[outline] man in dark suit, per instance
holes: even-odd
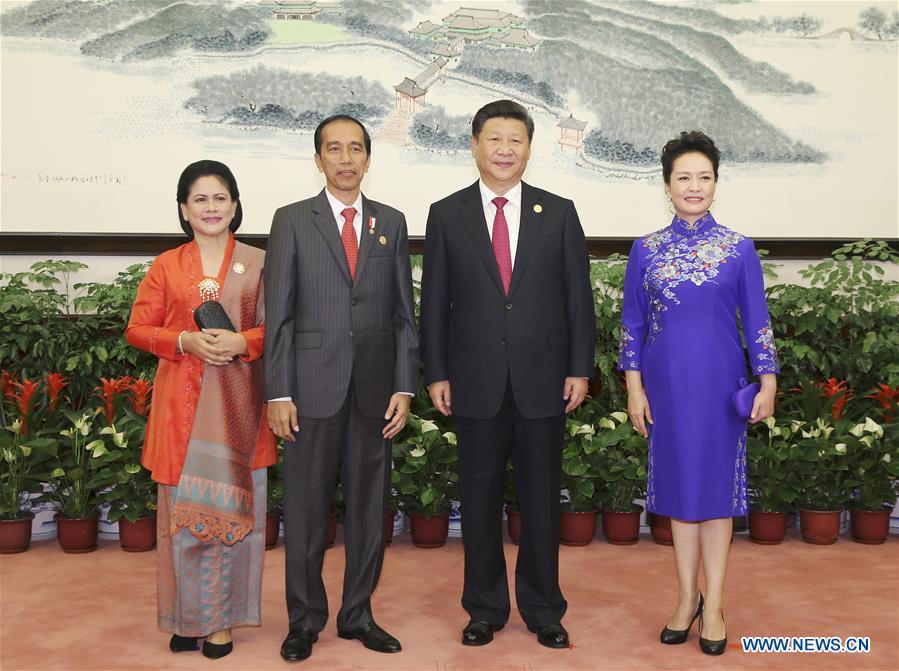
[[[478,182],[433,204],[428,217],[422,286],[421,325],[425,380],[433,403],[441,413],[454,416],[459,448],[465,571],[462,603],[471,618],[461,637],[464,645],[486,645],[509,618],[510,603],[503,549],[501,516],[506,458],[513,458],[522,523],[515,582],[517,606],[526,624],[542,644],[556,649],[569,646],[568,634],[560,623],[567,606],[558,584],[560,477],[564,415],[583,402],[594,367],[595,320],[585,239],[573,202],[521,182],[529,157],[534,124],[525,107],[505,99],[485,105],[473,118],[471,149],[481,177]]]
[[[370,162],[371,140],[363,125],[353,117],[337,116],[326,119],[315,130],[315,162],[328,183],[318,196],[280,208],[274,216],[265,263],[266,330],[264,360],[269,423],[275,434],[284,438],[284,503],[287,600],[290,630],[280,652],[287,661],[307,659],[328,617],[327,597],[321,575],[328,523],[338,472],[343,491],[346,564],[342,605],[336,621],[340,638],[358,639],[368,648],[381,652],[399,652],[400,643],[376,624],[371,613],[371,597],[381,570],[391,468],[391,440],[404,426],[417,385],[419,360],[406,223],[402,212],[363,197],[359,187]]]

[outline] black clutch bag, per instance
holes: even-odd
[[[221,329],[236,332],[235,328],[225,311],[222,305],[216,301],[204,301],[194,312],[194,318],[195,322],[200,329]]]

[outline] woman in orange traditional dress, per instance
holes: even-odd
[[[266,467],[277,461],[274,439],[267,426],[263,396],[263,370],[261,364],[264,334],[263,251],[235,241],[233,233],[241,224],[242,210],[235,178],[226,164],[205,160],[188,165],[179,179],[177,190],[180,224],[190,241],[157,257],[139,286],[126,333],[127,342],[160,357],[143,452],[143,463],[159,486],[158,534],[158,622],[160,629],[171,632],[170,649],[174,652],[198,649],[197,638],[205,638],[202,654],[215,659],[232,651],[231,627],[259,625],[266,489]],[[218,301],[235,329],[197,327],[193,313],[204,301]]]

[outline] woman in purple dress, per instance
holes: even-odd
[[[619,369],[625,370],[628,392],[628,411],[635,428],[649,440],[647,511],[670,516],[679,584],[679,603],[661,636],[662,644],[684,643],[694,620],[700,616],[700,648],[707,654],[722,654],[727,646],[722,612],[723,592],[733,517],[747,515],[746,424],[734,409],[731,396],[749,374],[737,320],[738,310],[753,372],[759,378],[761,389],[754,399],[750,422],[756,423],[772,415],[779,366],[765,297],[761,265],[752,240],[717,223],[710,212],[718,176],[719,152],[710,138],[694,130],[666,143],[661,156],[666,193],[676,213],[669,226],[636,240],[630,253],[625,279]],[[700,556],[704,567],[706,593],[704,599],[697,586]]]

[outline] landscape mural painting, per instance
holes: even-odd
[[[681,130],[701,129],[714,138],[723,152],[721,182],[713,211],[722,223],[755,237],[897,237],[897,16],[895,2],[674,2],[577,0],[459,1],[401,0],[329,0],[214,2],[158,0],[35,0],[2,3],[2,230],[10,232],[177,233],[174,195],[179,170],[194,159],[213,158],[229,163],[239,180],[245,212],[243,232],[266,233],[276,207],[315,194],[324,183],[313,162],[312,131],[321,119],[335,113],[353,114],[367,125],[373,136],[372,166],[363,191],[405,211],[412,235],[423,235],[428,205],[477,178],[470,152],[470,122],[475,109],[494,98],[512,98],[528,106],[537,124],[526,181],[574,199],[588,237],[633,237],[664,226],[669,218],[657,158],[662,145]]]

